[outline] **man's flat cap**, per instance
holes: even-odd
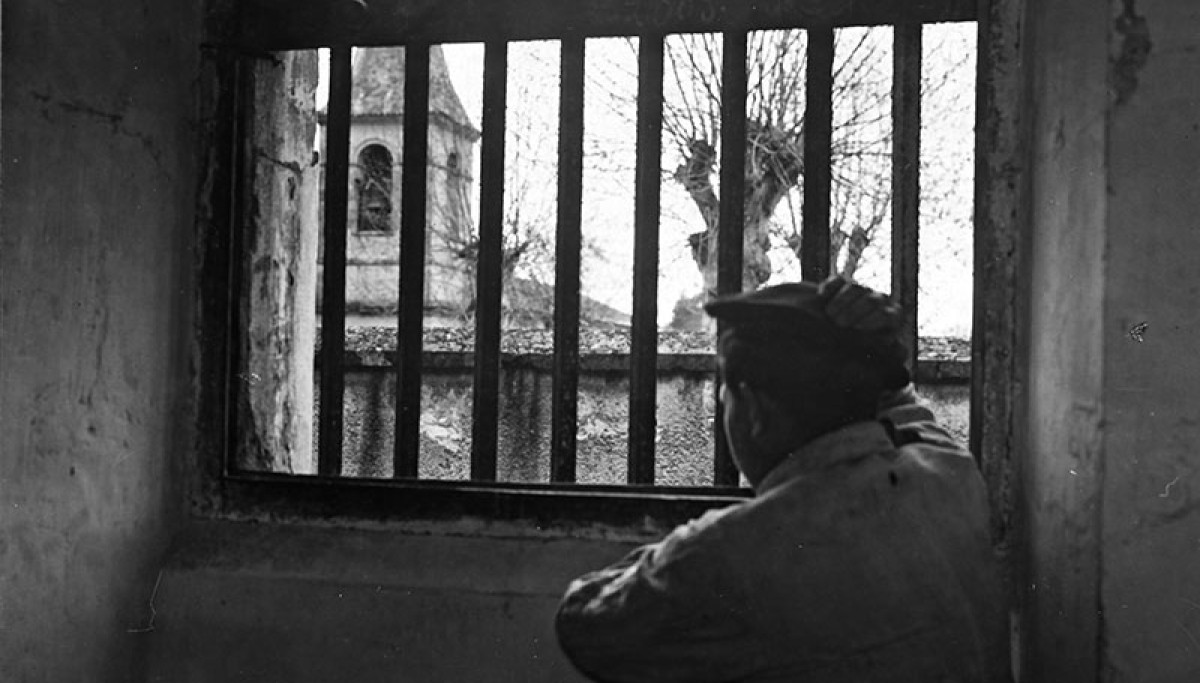
[[[797,342],[817,348],[829,349],[848,358],[856,358],[875,368],[889,387],[903,387],[910,379],[905,365],[907,354],[904,345],[895,334],[868,333],[838,327],[825,312],[827,300],[820,293],[816,284],[808,282],[795,282],[768,287],[753,291],[718,297],[707,303],[704,308],[709,315],[725,322],[736,333],[743,330],[752,336],[777,335],[793,336]]]
[[[768,287],[757,290],[718,297],[704,305],[704,309],[711,316],[725,321],[736,326],[740,323],[757,323],[787,326],[795,325],[814,333],[831,332],[835,329],[825,312],[825,302],[820,295],[817,285],[807,282],[795,282]]]

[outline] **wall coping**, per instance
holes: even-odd
[[[917,383],[965,383],[970,381],[970,340],[948,337],[921,337],[919,341]],[[714,340],[710,333],[673,330],[659,330],[658,372],[689,374],[716,372]],[[630,370],[629,333],[628,328],[591,328],[580,330],[580,370],[591,373],[622,373]],[[383,326],[355,326],[347,328],[344,363],[345,368],[365,371],[390,369],[396,365],[396,328]],[[469,327],[455,328],[428,328],[423,335],[423,365],[426,370],[439,371],[471,370],[474,366],[474,329]],[[524,369],[551,372],[553,360],[553,334],[551,330],[520,329],[505,331],[502,336],[500,364],[504,369]]]

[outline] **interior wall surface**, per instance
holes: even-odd
[[[154,626],[150,602],[166,544],[179,519],[182,499],[174,465],[190,440],[183,432],[191,384],[188,374],[190,249],[196,186],[192,120],[200,25],[199,3],[160,3],[138,0],[40,2],[5,0],[3,7],[3,180],[0,300],[0,510],[0,681],[122,681],[140,678],[139,643]]]
[[[1026,28],[1033,114],[1033,169],[1028,237],[1031,265],[1027,294],[1030,302],[1026,452],[1024,457],[1028,563],[1023,630],[1024,681],[1186,682],[1200,680],[1200,422],[1200,364],[1195,353],[1200,327],[1195,300],[1200,291],[1200,235],[1194,219],[1200,211],[1200,97],[1193,85],[1200,77],[1200,7],[1185,0],[1112,0],[1101,9],[1089,2],[1027,3]]]
[[[1200,680],[1200,355],[1200,145],[1200,4],[1187,0],[1112,1],[1109,66],[1112,89],[1108,136],[1106,303],[1104,311],[1104,453],[1102,591],[1104,681],[1182,683]]]
[[[585,682],[559,651],[553,625],[558,600],[572,578],[619,559],[632,545],[616,541],[541,536],[510,536],[404,533],[397,531],[215,521],[191,524],[164,575],[158,598],[159,623],[152,640],[146,680],[179,683],[286,681],[290,683],[322,683],[330,681],[435,683],[439,682],[534,683]]]
[[[1021,680],[1064,683],[1097,681],[1097,644],[1101,627],[1098,611],[1100,482],[1104,472],[1101,449],[1102,367],[1104,348],[1105,148],[1109,17],[1090,0],[1026,3],[1026,44],[1032,109],[1030,200],[1028,235],[1028,359],[1023,475],[1027,542],[1022,591],[1025,599],[1020,626]]]

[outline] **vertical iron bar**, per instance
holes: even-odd
[[[426,44],[409,44],[405,49],[403,137],[398,332],[396,426],[393,477],[417,477],[420,439],[421,374],[425,268],[427,166],[428,144],[429,64],[430,47]]]
[[[576,478],[577,418],[579,363],[580,275],[583,151],[585,42],[581,35],[570,35],[561,40],[561,71],[558,158],[558,193],[557,208],[552,412],[551,482],[574,482]]]
[[[350,148],[351,50],[349,46],[332,47],[330,54],[330,87],[328,99],[328,118],[325,157],[323,283],[322,288],[320,395],[318,474],[336,476],[341,475],[343,434],[346,258],[346,245]]]
[[[915,372],[918,340],[917,317],[918,309],[920,158],[922,43],[922,25],[918,23],[897,24],[894,29],[894,48],[892,102],[893,147],[892,156],[892,297],[902,306],[905,316],[901,335],[909,350],[909,368]]]
[[[225,404],[222,410],[225,440],[221,475],[227,475],[241,465],[235,459],[239,451],[240,434],[237,426],[241,417],[238,397],[247,388],[243,382],[235,381],[235,374],[242,370],[241,335],[246,323],[240,316],[243,287],[249,265],[244,263],[243,251],[247,224],[245,209],[246,194],[252,192],[253,172],[247,161],[247,149],[252,143],[254,112],[254,81],[252,63],[244,58],[223,55],[218,59],[219,78],[230,85],[218,92],[218,113],[212,138],[217,145],[226,148],[226,153],[213,155],[217,164],[214,172],[215,188],[227,182],[231,193],[214,192],[213,197],[212,216],[228,218],[227,245],[210,244],[206,251],[220,253],[229,286],[222,292],[224,305],[222,320],[226,326],[226,333],[219,343],[225,350],[213,356],[225,358]],[[217,261],[209,253],[203,258]],[[204,350],[217,352],[216,348],[209,347]]]
[[[499,386],[502,289],[502,246],[504,211],[504,170],[506,123],[507,43],[493,40],[485,45],[483,84],[483,111],[480,174],[480,241],[476,278],[476,339],[475,344],[471,462],[471,479],[495,481],[498,443]]]
[[[662,111],[664,55],[664,37],[660,35],[646,35],[639,37],[635,191],[635,233],[629,417],[628,482],[634,484],[653,484],[655,479],[655,456],[657,373],[657,309],[661,166]]]
[[[723,36],[723,54],[721,104],[720,210],[717,247],[718,269],[718,294],[728,294],[743,291],[744,220],[747,72],[746,68],[747,36],[745,32],[725,32]],[[713,384],[717,392],[717,414],[714,423],[715,441],[714,486],[732,486],[738,484],[738,472],[731,457],[725,437],[720,400],[720,378]],[[723,329],[719,322],[718,335]]]
[[[834,32],[832,28],[824,27],[808,30],[806,90],[806,106],[804,132],[804,177],[801,246],[801,271],[803,280],[820,281],[831,273],[830,231],[831,152],[832,148],[832,102],[834,47]]]

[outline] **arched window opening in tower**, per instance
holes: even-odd
[[[366,147],[360,152],[358,160],[361,176],[357,183],[358,195],[358,210],[357,229],[361,232],[389,232],[393,230],[392,221],[393,204],[392,191],[392,155],[383,145],[374,144]]]

